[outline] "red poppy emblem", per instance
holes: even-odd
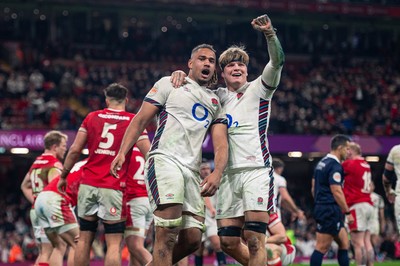
[[[243,93],[237,93],[237,99],[240,99],[243,95]]]

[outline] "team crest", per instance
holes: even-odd
[[[117,210],[116,209],[115,207],[111,207],[110,210],[110,214],[112,215],[116,215]]]
[[[239,92],[241,93],[237,93],[236,98],[237,96],[238,101],[243,95],[243,93]]]
[[[258,205],[262,205],[263,203],[263,198],[262,197],[258,197],[257,202]]]
[[[216,98],[212,98],[211,101],[211,102],[213,105],[214,106],[218,106],[218,100]]]

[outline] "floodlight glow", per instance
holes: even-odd
[[[291,157],[299,158],[302,157],[302,152],[298,151],[291,151],[293,152],[288,152],[288,156]]]
[[[27,154],[29,153],[29,149],[27,148],[11,148],[10,152],[13,154]]]
[[[378,156],[366,156],[365,159],[367,162],[378,162],[380,161]]]

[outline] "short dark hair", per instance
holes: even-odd
[[[117,83],[113,83],[104,89],[104,93],[107,98],[111,98],[119,102],[121,102],[125,100],[127,96],[128,92],[128,89],[122,85]]]
[[[203,43],[203,44],[198,45],[192,49],[191,56],[192,57],[194,53],[201,49],[205,48],[210,50],[214,52],[215,54],[216,52],[216,51],[213,47],[212,45]]]
[[[346,143],[351,141],[350,137],[347,136],[342,134],[338,134],[334,136],[333,136],[331,140],[331,150],[335,150],[341,145],[345,145]]]
[[[283,161],[281,159],[277,158],[273,158],[272,163],[273,168],[283,168],[285,165]]]

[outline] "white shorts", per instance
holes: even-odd
[[[400,235],[400,195],[395,198],[394,209],[395,218],[397,223],[397,227]],[[399,180],[398,182],[400,182]]]
[[[204,241],[211,237],[212,236],[217,236],[218,234],[216,218],[211,217],[210,213],[207,209],[206,211],[205,220],[205,232],[204,232],[202,237],[202,241]]]
[[[350,210],[354,218],[354,222],[353,223],[348,225],[350,231],[364,231],[371,230],[371,222],[374,215],[374,208],[371,204],[364,202],[360,203],[358,203],[351,206]]]
[[[371,221],[370,222],[370,233],[375,235],[379,235],[380,231],[380,227],[379,218],[376,212],[376,210],[374,210]]]
[[[46,230],[49,228],[56,229],[55,231],[60,234],[65,232],[73,228],[78,227],[77,220],[73,209],[71,205],[59,194],[55,192],[51,191],[42,191],[38,196],[35,202],[35,209],[36,213],[40,226]]]
[[[293,263],[296,255],[296,249],[294,245],[289,245],[287,246],[283,244],[279,245],[282,247],[281,261],[283,266],[285,266],[289,265]]]
[[[81,184],[79,188],[78,195],[78,216],[80,217],[91,216],[97,214],[98,217],[106,221],[117,221],[122,220],[126,218],[125,208],[123,208],[123,192],[118,190],[103,188],[99,188],[83,184]]]
[[[226,173],[223,175],[220,186],[217,192],[217,219],[231,218],[244,216],[244,211],[256,211],[275,212],[274,192],[273,181],[271,168],[258,168],[256,169],[243,169],[239,171]]]
[[[204,200],[200,194],[201,190],[200,186],[201,180],[199,172],[194,171],[184,166],[177,161],[161,154],[157,154],[152,156],[146,161],[145,174],[146,185],[152,209],[152,211],[156,210],[159,205],[168,204],[183,204],[182,210],[203,217],[205,216],[204,205]]]
[[[37,242],[42,243],[50,243],[50,242],[45,233],[44,228],[40,225],[39,220],[39,219],[36,214],[36,212],[34,208],[33,207],[30,211],[30,215],[31,223],[33,228],[34,236]]]
[[[127,215],[126,226],[124,235],[127,237],[133,235],[145,238],[147,229],[148,230],[153,219],[153,215],[148,197],[140,197],[129,200],[126,204],[126,211]]]

